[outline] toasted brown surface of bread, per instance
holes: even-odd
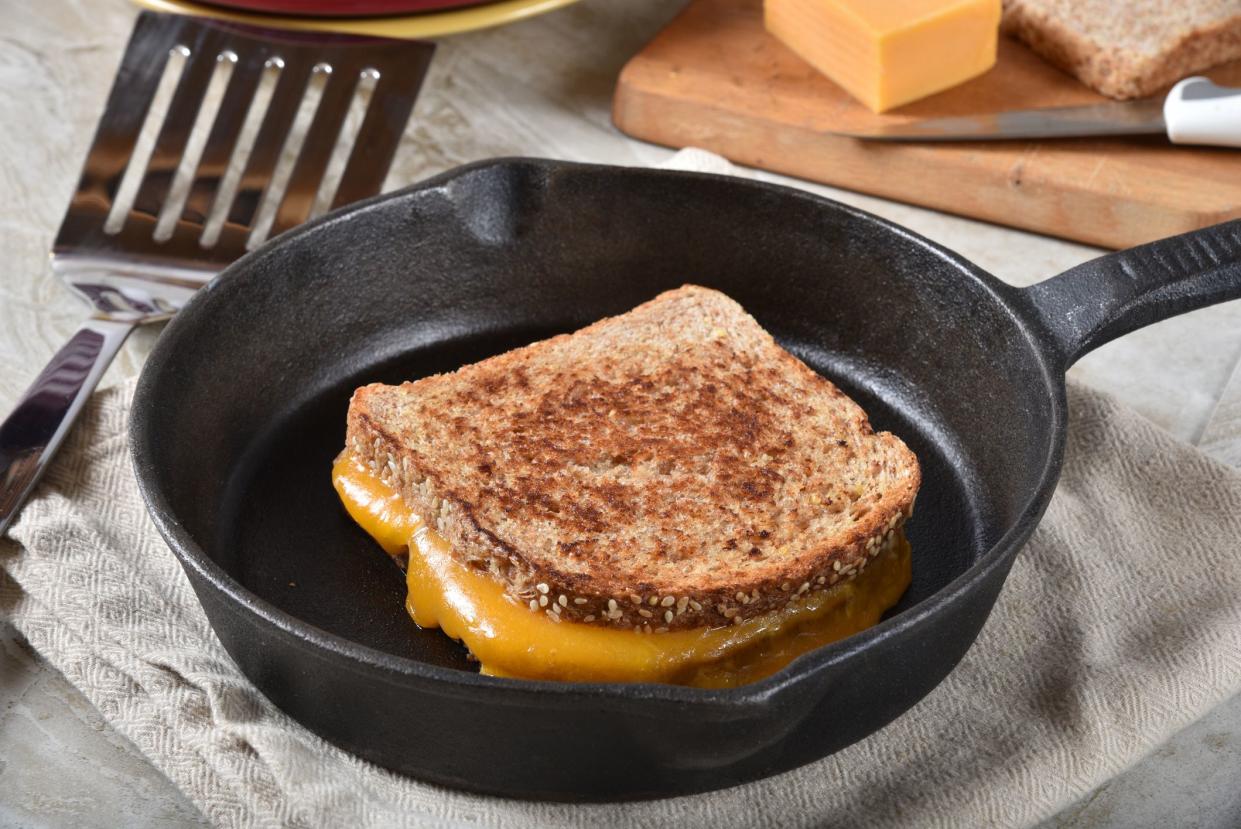
[[[1151,95],[1183,78],[1221,63],[1241,58],[1241,3],[1237,0],[1133,0],[1121,4],[1111,0],[1004,0],[1001,30],[1018,38],[1046,59],[1079,78],[1084,84],[1109,97],[1126,99]]]
[[[548,595],[548,613],[559,619],[658,630],[720,625],[781,607],[795,597],[854,577],[910,515],[921,474],[914,454],[893,434],[873,432],[864,412],[836,387],[783,349],[736,303],[717,291],[685,285],[621,315],[460,369],[398,386],[372,385],[356,390],[348,412],[347,449],[401,492],[407,503],[449,541],[459,561],[491,573],[521,602]]]

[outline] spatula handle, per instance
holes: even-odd
[[[133,327],[132,323],[90,319],[56,354],[20,400],[14,410],[0,425],[0,535],[8,528],[63,440],[87,399]]]
[[[1241,147],[1241,88],[1230,88],[1217,85],[1205,77],[1192,77],[1181,81],[1173,87],[1164,103],[1164,118],[1169,138],[1173,143],[1237,147]]]

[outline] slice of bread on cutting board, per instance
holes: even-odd
[[[1129,0],[1120,4],[1114,0],[1003,0],[1002,31],[1020,39],[1041,56],[1106,96],[1124,100],[1151,95],[1183,78],[1230,60],[1241,59],[1241,2],[1237,0]]]

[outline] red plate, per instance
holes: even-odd
[[[281,15],[315,17],[384,16],[394,16],[438,11],[472,5],[483,5],[489,0],[206,0],[209,4],[244,11]]]

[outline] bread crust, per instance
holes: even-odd
[[[911,513],[921,478],[916,457],[897,437],[872,430],[864,412],[837,388],[779,346],[740,306],[719,292],[687,285],[661,295],[623,315],[459,369],[399,386],[370,385],[356,390],[349,408],[346,449],[392,487],[449,542],[460,563],[492,574],[512,598],[555,619],[653,632],[736,623],[782,607],[810,591],[826,589],[854,577],[889,544]]]
[[[1230,0],[1147,0],[1120,8],[1108,0],[1005,0],[1001,30],[1023,41],[1038,54],[1102,94],[1119,100],[1149,96],[1180,80],[1221,63],[1241,58],[1241,10]]]

